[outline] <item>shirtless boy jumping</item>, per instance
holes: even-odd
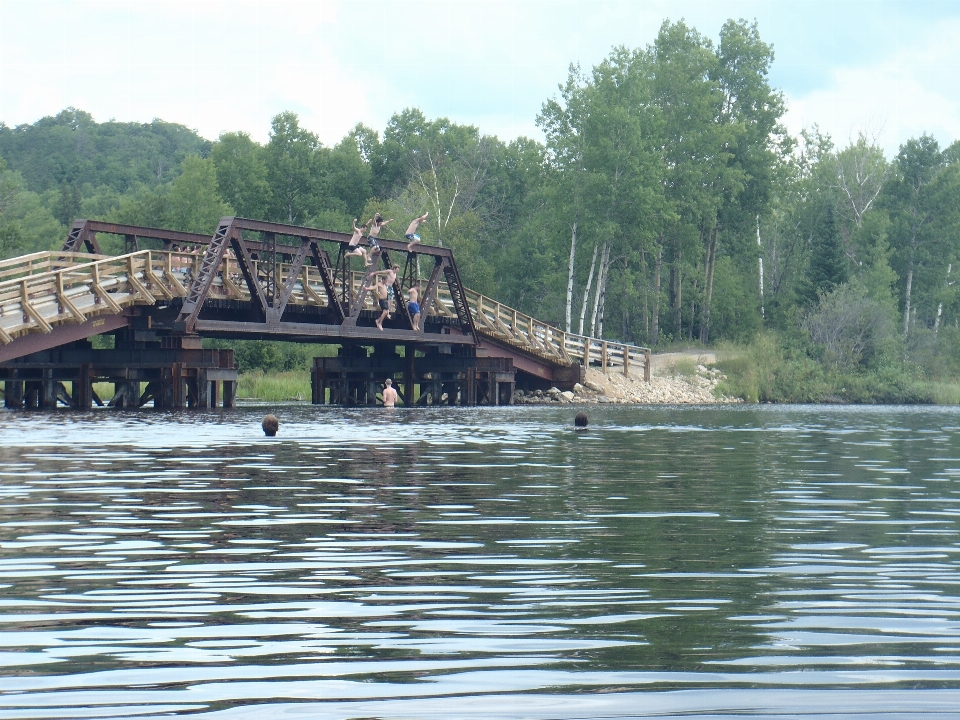
[[[366,224],[357,227],[356,223],[358,219],[354,219],[353,224],[353,233],[348,245],[351,250],[344,255],[349,256],[360,256],[366,258],[366,252],[359,245],[359,244],[364,232],[367,228]]]
[[[396,279],[399,269],[399,265],[395,265],[385,272],[376,274],[377,283],[375,289],[378,299],[378,304],[381,310],[381,315],[376,319],[375,323],[379,330],[383,330],[382,323],[384,319],[392,319],[389,311],[388,288],[392,286]],[[382,273],[383,278],[379,277]]]
[[[421,242],[421,238],[416,232],[420,224],[425,221],[429,214],[429,211],[421,216],[414,219],[410,224],[405,234],[405,238],[410,241],[407,246],[407,251],[411,253],[413,245]]]
[[[378,240],[377,239],[380,231],[384,226],[393,221],[393,219],[388,220],[384,220],[378,211],[371,220],[367,222],[368,232],[368,242],[371,248],[379,248]]]

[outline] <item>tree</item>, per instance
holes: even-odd
[[[810,261],[807,274],[806,301],[809,305],[815,304],[820,296],[830,293],[849,279],[849,262],[845,253],[834,210],[832,205],[827,205],[818,221],[813,234]]]
[[[949,212],[956,200],[938,191],[937,182],[946,164],[936,139],[924,134],[918,139],[910,139],[900,149],[895,162],[895,176],[887,186],[885,201],[891,220],[891,243],[894,250],[893,259],[903,286],[903,334],[905,338],[909,335],[913,306],[914,282],[916,273],[928,270],[942,250],[942,237],[932,221],[939,215]]]
[[[267,180],[267,172],[264,149],[243,132],[223,133],[211,151],[211,157],[216,171],[217,185],[220,195],[240,216],[258,219],[265,218],[272,201],[271,187]]]
[[[60,186],[58,199],[54,209],[54,215],[61,224],[69,226],[80,214],[82,203],[82,198],[78,188],[75,184],[64,182]]]
[[[316,135],[300,127],[298,116],[294,113],[287,111],[275,116],[272,121],[270,139],[265,149],[266,178],[271,190],[271,197],[267,210],[268,220],[292,223],[303,221],[306,217],[319,209],[317,200],[326,190],[322,175],[318,153],[321,145]]]

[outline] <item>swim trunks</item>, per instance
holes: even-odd
[[[414,301],[409,301],[407,306],[411,315],[415,315],[420,313],[421,311],[420,307],[418,303]]]
[[[389,301],[386,299],[379,299],[378,302],[380,308],[385,311],[389,311]]]
[[[406,234],[405,237],[407,240],[412,241],[420,242],[421,241],[421,237],[417,234]]]

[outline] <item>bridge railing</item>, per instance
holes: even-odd
[[[74,265],[85,264],[105,256],[92,255],[88,253],[42,251],[22,256],[0,261],[0,282],[36,274],[60,270]]]
[[[9,271],[5,279],[0,280],[0,343],[10,343],[14,337],[30,332],[50,332],[55,325],[66,323],[83,323],[87,318],[103,314],[118,314],[126,307],[135,304],[154,304],[158,298],[169,298],[175,295],[166,287],[171,281],[158,277],[155,267],[159,267],[161,272],[170,259],[162,259],[155,265],[152,250],[113,257],[93,256],[98,258],[91,262],[89,254],[67,253],[48,253],[46,258],[28,256],[0,265],[0,269]]]
[[[621,342],[604,340],[569,333],[516,310],[474,291],[464,290],[477,327],[480,332],[545,358],[565,363],[581,362],[586,366],[598,366],[606,372],[609,368],[620,368],[625,375],[642,369],[646,381],[650,380],[650,349]]]
[[[6,343],[19,334],[31,331],[49,332],[54,325],[66,322],[83,322],[87,317],[105,313],[117,313],[132,304],[152,304],[161,299],[185,297],[192,277],[196,277],[201,257],[198,253],[146,250],[117,257],[92,256],[85,253],[44,252],[0,262],[0,342]],[[597,339],[566,332],[469,289],[463,291],[479,333],[559,364],[583,363],[607,369],[620,368],[625,374],[642,369],[648,381],[650,349],[618,342]],[[326,306],[328,301],[319,269],[311,265],[302,266],[290,303]],[[248,301],[250,294],[236,260],[227,257],[210,290],[215,296]],[[433,315],[456,317],[448,289],[442,284],[430,311]],[[349,296],[355,297],[368,273],[356,271],[348,274]],[[366,302],[367,309],[377,309],[376,298],[369,292]],[[280,277],[286,277],[287,265],[279,266]],[[259,274],[259,266],[254,262],[254,272]],[[337,292],[344,290],[338,281]]]

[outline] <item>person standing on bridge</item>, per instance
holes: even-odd
[[[429,214],[429,212],[427,212],[416,218],[411,222],[405,234],[405,239],[410,241],[407,246],[407,251],[411,253],[413,245],[421,242],[421,237],[416,232],[420,224],[425,221]]]
[[[378,211],[371,220],[367,222],[368,232],[368,242],[371,248],[379,248],[378,240],[377,239],[380,231],[384,226],[393,221],[393,219],[388,220],[384,220]]]
[[[418,301],[419,297],[419,288],[415,286],[408,289],[408,299],[407,306],[411,319],[412,327],[415,332],[419,332],[419,323],[421,315],[421,309]]]

